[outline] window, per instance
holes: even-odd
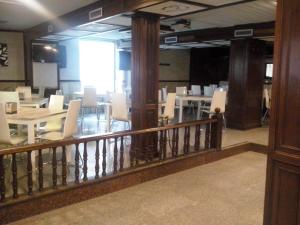
[[[273,72],[273,64],[266,64],[266,72],[265,77],[268,78],[272,78]]]
[[[114,92],[115,86],[115,44],[111,42],[96,41],[86,40],[81,40],[79,45],[80,51],[80,79],[83,86],[95,86],[98,93],[106,94],[108,92]]]

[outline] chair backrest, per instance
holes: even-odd
[[[128,110],[126,102],[126,96],[122,94],[117,93],[113,93],[111,96],[112,108],[112,119],[117,120],[126,121],[130,120],[128,118]]]
[[[82,106],[85,107],[96,107],[97,105],[97,91],[95,87],[84,87],[84,92],[82,102]]]
[[[69,107],[67,113],[66,119],[64,124],[63,137],[63,138],[67,138],[71,137],[75,134],[77,133],[77,122],[80,110],[81,104],[81,100],[72,100],[71,102],[70,100]]]
[[[213,95],[212,101],[211,103],[210,112],[213,113],[214,113],[216,108],[220,108],[220,112],[223,113],[225,112],[226,99],[227,93],[226,91],[215,91]]]
[[[214,89],[210,86],[204,86],[204,95],[207,96],[213,96],[214,91],[212,90]]]
[[[1,126],[0,139],[0,143],[7,144],[11,144],[11,140],[9,126],[6,119],[5,109],[5,105],[2,103],[0,103],[0,122]]]
[[[32,93],[31,88],[30,86],[22,87],[21,86],[16,88],[16,92],[17,92],[23,95],[24,99],[28,99],[32,98]]]
[[[6,104],[8,102],[16,102],[17,104],[17,108],[21,107],[20,106],[20,104],[18,92],[12,92],[0,91],[0,103]]]
[[[270,98],[268,89],[265,88],[264,90],[264,94],[266,107],[268,109],[270,109]]]
[[[45,91],[45,87],[40,86],[39,89],[38,94],[40,98],[44,98]]]
[[[163,87],[165,88],[162,88],[162,101],[166,101],[167,97],[167,93],[168,95],[167,91],[167,87]]]
[[[191,85],[192,95],[199,95],[197,96],[201,95],[201,86],[199,85]]]
[[[158,92],[158,102],[161,102],[162,100],[162,91],[160,89]]]
[[[174,118],[175,104],[176,97],[176,93],[168,93],[167,97],[166,104],[164,111],[164,116],[166,116],[170,119],[173,119]]]
[[[176,87],[176,95],[186,95],[187,93],[187,87]]]
[[[63,93],[61,89],[58,90],[57,89],[55,94],[58,95],[63,95]]]
[[[51,95],[50,97],[49,106],[48,108],[52,110],[62,110],[63,108],[64,100],[64,96],[60,95]]]

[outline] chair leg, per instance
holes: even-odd
[[[226,129],[227,128],[226,119],[224,113],[222,114],[224,127]]]
[[[268,114],[269,110],[267,109],[263,117],[262,122],[263,123],[264,123]]]

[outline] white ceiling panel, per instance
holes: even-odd
[[[80,37],[90,35],[95,34],[95,32],[86,31],[76,30],[68,30],[64,31],[57,34],[64,36],[76,37]]]
[[[206,9],[206,7],[203,7],[189,4],[180,2],[173,1],[170,1],[166,2],[152,6],[145,8],[141,9],[140,11],[158,14],[163,15],[174,16],[183,14],[193,12],[204,9]]]
[[[219,6],[228,4],[233,3],[241,2],[241,0],[188,0],[190,1],[198,3],[201,3],[214,6]]]
[[[46,0],[30,1],[26,0],[22,1],[15,1],[7,0],[5,3],[0,1],[0,21],[2,21],[0,24],[0,29],[21,30],[29,28],[44,22],[61,15],[65,14],[74,10],[80,8],[97,1],[98,0],[69,0],[65,1],[57,0]],[[30,4],[34,4],[31,8]],[[32,9],[35,8],[36,10]],[[18,2],[18,4],[15,3]]]
[[[88,24],[82,25],[75,28],[73,29],[78,30],[84,31],[99,32],[103,32],[116,29],[120,28],[120,26],[118,26],[107,24],[94,23],[90,23]]]
[[[240,4],[222,8],[215,9],[197,13],[192,14],[185,16],[172,18],[164,21],[161,23],[168,25],[172,24],[179,19],[184,19],[191,20],[191,30],[211,28],[227,27],[244,24],[257,23],[267,22],[276,20],[275,19],[276,4],[274,4],[274,0],[260,0],[256,1]]]
[[[131,37],[131,33],[130,31],[124,32],[126,31],[122,32],[117,31],[119,30],[113,30],[115,31],[110,31],[98,34],[91,36],[94,38],[104,39],[111,40],[120,40],[124,39],[124,40],[132,38]]]
[[[107,19],[103,20],[101,20],[101,23],[116,25],[123,26],[131,26],[131,17],[127,16],[114,16],[116,17],[111,17]]]

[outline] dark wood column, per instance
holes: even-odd
[[[300,224],[300,126],[300,63],[300,0],[278,0],[277,10],[276,33],[274,64],[274,71],[271,108],[271,121],[267,173],[266,195],[264,221],[264,225],[296,225]]]
[[[253,39],[240,39],[231,41],[230,60],[229,83],[227,118],[228,127],[243,130],[262,126],[261,125],[262,103],[263,83],[265,68],[265,42]]]
[[[143,129],[157,126],[158,116],[158,90],[159,68],[159,39],[160,25],[159,16],[151,14],[136,14],[132,19],[132,129]]]

